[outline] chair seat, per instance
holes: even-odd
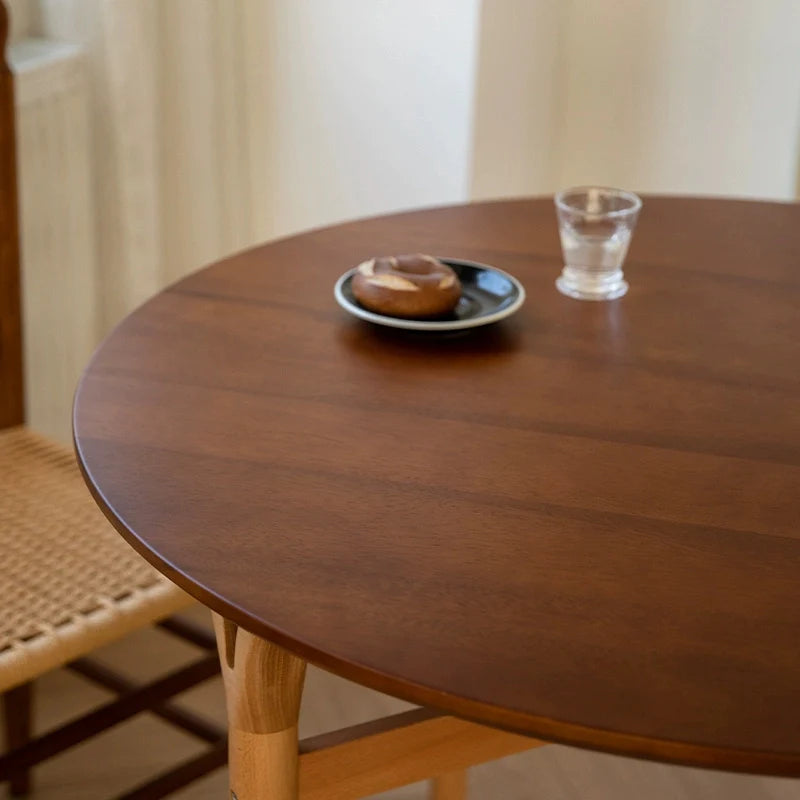
[[[143,560],[111,527],[88,494],[70,449],[53,443],[22,426],[0,431],[0,655],[0,692],[28,681],[143,626],[156,622],[193,603],[191,598]]]

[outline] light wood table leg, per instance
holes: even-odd
[[[467,794],[467,773],[464,769],[459,771],[447,773],[436,777],[432,779],[430,796],[431,800],[466,800]]]
[[[279,647],[251,634],[218,615],[213,614],[225,688],[229,733],[230,800],[298,800],[298,739],[297,724],[306,666],[304,661]]]

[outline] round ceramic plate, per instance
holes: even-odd
[[[367,310],[359,304],[352,293],[351,282],[356,269],[351,269],[339,278],[334,287],[334,295],[340,306],[353,315],[376,324],[397,328],[427,331],[449,331],[465,329],[490,324],[509,316],[518,310],[525,300],[525,291],[521,283],[511,275],[494,267],[461,259],[439,258],[440,261],[450,266],[456,273],[462,286],[462,294],[458,304],[451,314],[436,319],[424,320],[401,318],[384,315]]]

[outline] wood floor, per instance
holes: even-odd
[[[733,775],[647,763],[551,745],[471,770],[470,797],[491,800],[758,800],[800,800],[800,781]],[[149,715],[144,715],[37,768],[34,800],[106,800],[183,758],[197,753],[203,746]],[[347,682],[313,668],[307,678],[300,724],[302,737],[359,722],[407,708],[406,704]],[[109,663],[141,679],[153,677],[195,654],[192,648],[157,630],[140,632],[102,651],[101,656]],[[46,727],[107,698],[106,693],[61,670],[39,680],[37,723]],[[185,705],[223,722],[224,716],[221,684],[218,679],[183,695]],[[221,770],[173,796],[178,800],[224,800],[227,796],[226,774]],[[423,783],[379,796],[387,800],[422,800],[426,795]],[[205,611],[199,607],[191,615],[210,624]],[[0,798],[8,797],[3,787]]]

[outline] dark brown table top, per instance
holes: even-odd
[[[85,373],[76,398],[75,433],[79,457],[96,498],[119,531],[149,560],[213,610],[339,674],[410,700],[543,738],[616,752],[752,772],[800,775],[800,205],[647,197],[626,267],[631,289],[621,301],[594,304],[564,298],[553,288],[561,260],[551,199],[512,201],[422,211],[342,225],[275,242],[215,264],[170,287],[126,319],[106,340]],[[489,328],[447,336],[391,331],[351,318],[335,304],[331,290],[338,275],[368,256],[411,251],[477,260],[503,268],[523,281],[529,298],[517,315]]]

